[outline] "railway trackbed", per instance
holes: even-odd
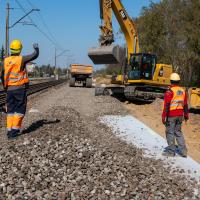
[[[60,80],[56,80],[45,82],[34,84],[30,85],[28,89],[27,90],[27,94],[30,95],[46,89],[50,87],[58,85],[63,83],[67,81],[67,79],[62,79]],[[0,106],[4,105],[6,100],[6,94],[4,90],[0,90]]]

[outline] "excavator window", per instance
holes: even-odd
[[[143,79],[148,80],[152,80],[156,65],[156,56],[149,54],[133,54],[131,57],[130,61],[131,69],[128,73],[128,78],[131,80],[138,80]]]
[[[150,55],[152,54],[146,54],[148,55],[143,55],[142,59],[141,68],[141,79],[143,79],[152,80],[153,74],[155,67],[155,56]]]
[[[142,57],[139,55],[132,55],[130,61],[130,68],[128,70],[128,78],[131,80],[136,80],[140,79],[140,65]]]

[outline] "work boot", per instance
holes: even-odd
[[[162,155],[168,157],[175,157],[176,153],[175,155],[175,152],[165,151],[163,151]]]
[[[7,134],[8,139],[12,138],[12,131],[8,131]]]
[[[177,148],[177,154],[182,157],[187,158],[187,149],[185,148]]]
[[[186,158],[187,158],[187,151],[183,151],[179,153],[180,156]]]
[[[19,134],[15,131],[8,131],[7,134],[8,139],[12,139],[17,137],[18,135]]]
[[[8,139],[13,139],[19,136],[17,135],[19,134],[10,134],[12,135],[8,135]]]

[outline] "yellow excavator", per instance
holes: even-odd
[[[127,48],[127,55],[124,59],[125,63],[122,67],[120,74],[112,78],[112,84],[103,88],[97,87],[96,90],[96,95],[98,95],[106,92],[104,91],[112,90],[113,93],[120,93],[125,95],[128,100],[133,100],[138,99],[140,100],[151,101],[158,97],[162,97],[164,92],[167,88],[170,83],[169,77],[172,72],[172,66],[165,64],[157,64],[157,59],[156,55],[149,53],[144,53],[140,52],[139,47],[139,43],[138,34],[134,23],[127,13],[120,0],[99,0],[100,6],[100,16],[102,23],[100,27],[101,32],[100,39],[100,44],[98,48],[92,48],[88,50],[88,55],[94,64],[115,64],[120,62],[120,47],[117,45],[113,45],[114,39],[113,29],[112,24],[112,14],[113,12],[116,18],[125,37]]]

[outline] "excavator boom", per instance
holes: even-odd
[[[100,4],[100,17],[102,21],[102,23],[100,27],[101,32],[100,39],[100,47],[96,48],[92,48],[88,50],[88,55],[95,65],[96,64],[115,64],[120,62],[120,48],[117,44],[117,46],[112,45],[114,41],[114,38],[112,24],[112,12],[114,13],[122,31],[124,33],[127,45],[128,52],[128,62],[129,62],[131,54],[140,52],[139,51],[139,46],[138,37],[135,26],[132,20],[128,15],[123,6],[120,0],[99,0]]]

